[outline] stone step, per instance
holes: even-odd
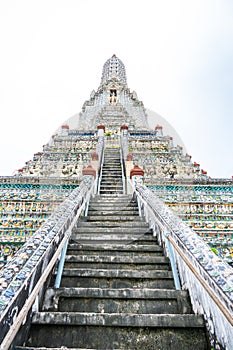
[[[81,235],[76,237],[72,237],[72,241],[76,243],[78,243],[83,246],[96,245],[97,248],[101,246],[106,245],[118,246],[122,243],[126,245],[137,244],[138,246],[146,244],[149,245],[154,245],[154,241],[150,241],[145,239],[142,239],[138,240],[138,237],[128,238],[130,237],[127,238],[121,235],[121,237],[116,235],[107,235],[103,236],[101,235],[93,237],[92,236],[91,240],[89,235],[87,236],[83,234]]]
[[[103,193],[109,194],[116,193],[123,193],[123,186],[100,186],[100,194]]]
[[[73,313],[51,312],[40,312],[33,315],[32,321],[33,325],[30,337],[27,346],[43,346],[44,343],[48,347],[62,347],[93,349],[157,349],[190,350],[195,349],[202,350],[207,349],[206,344],[206,336],[202,317],[191,314],[182,315],[178,314],[170,314],[164,315],[150,314],[146,315],[142,314],[116,313],[111,314],[71,312]],[[46,326],[47,322],[50,322],[49,331]]]
[[[93,234],[91,233],[85,233],[73,232],[71,236],[71,241],[74,243],[80,242],[78,243],[83,244],[83,241],[90,244],[94,245],[103,240],[102,244],[103,244],[105,240],[107,245],[111,245],[110,244],[119,246],[119,244],[123,244],[125,245],[132,244],[140,246],[143,244],[144,245],[153,245],[157,243],[157,241],[155,237],[154,237],[150,234],[135,234],[111,233],[98,233],[93,236]],[[110,241],[108,240],[112,240],[112,242]]]
[[[119,194],[123,193],[123,185],[119,186],[102,186],[101,184],[100,189],[100,194]]]
[[[97,218],[95,221],[91,221],[83,219],[79,220],[78,225],[77,223],[76,228],[82,228],[86,227],[94,229],[95,228],[113,228],[118,227],[130,229],[133,227],[134,228],[148,228],[148,224],[144,222],[139,220],[131,221],[125,221],[123,222],[119,220],[117,221],[105,221],[104,219],[102,222],[100,217],[100,221],[97,221]]]
[[[121,175],[115,176],[111,176],[111,177],[107,175],[104,174],[104,175],[101,180],[101,184],[107,182],[111,182],[113,181],[118,182],[122,182],[122,177]]]
[[[119,176],[113,178],[108,176],[108,173],[107,172],[103,172],[103,178],[101,182],[101,186],[102,184],[102,183],[114,181],[117,183],[120,182],[118,183],[122,182],[122,175],[121,173],[117,173],[115,174]]]
[[[94,209],[91,207],[89,207],[88,216],[84,217],[82,217],[82,220],[91,221],[95,220],[95,217],[97,222],[99,217],[102,221],[102,218],[105,222],[106,220],[113,221],[119,221],[121,220],[126,222],[128,217],[128,221],[134,220],[137,221],[142,221],[143,223],[143,218],[138,216],[138,208],[134,207],[134,208],[127,207],[123,208],[117,207],[114,208],[105,206],[106,207],[102,207],[100,204],[99,207]]]
[[[112,174],[113,176],[114,174],[118,176],[116,177],[120,177],[121,176],[122,178],[122,173],[121,169],[117,168],[119,169],[102,169],[102,173],[103,177],[112,178]]]
[[[68,269],[68,268],[73,269],[77,269],[82,268],[80,269],[87,268],[93,269],[95,268],[102,269],[106,270],[110,268],[113,269],[124,269],[141,270],[145,270],[145,266],[148,270],[170,270],[170,267],[169,262],[158,262],[156,265],[155,263],[151,264],[144,264],[124,263],[118,264],[120,263],[113,263],[93,262],[77,262],[73,260],[74,261],[66,261],[65,268]]]
[[[138,208],[136,205],[132,206],[132,205],[126,203],[124,206],[118,205],[112,206],[114,205],[110,203],[107,205],[102,205],[102,203],[94,205],[92,203],[89,205],[89,209],[88,216],[91,216],[92,211],[95,215],[95,213],[104,211],[111,212],[118,212],[120,213],[129,212],[129,215],[132,215],[130,214],[131,212],[133,216],[135,212],[138,214]],[[125,216],[124,213],[123,215]]]
[[[97,263],[95,264],[102,263],[109,263],[109,267],[111,270],[111,265],[114,264],[112,263],[121,265],[124,264],[133,264],[136,266],[139,264],[144,264],[145,268],[147,268],[147,265],[158,264],[165,264],[169,263],[169,259],[166,257],[162,256],[158,256],[150,257],[148,260],[148,257],[143,255],[137,256],[125,256],[119,255],[115,256],[109,255],[99,255],[101,254],[85,255],[85,252],[84,255],[66,255],[65,262],[84,262]],[[121,268],[121,266],[118,267]]]
[[[126,210],[124,209],[130,210],[134,210],[132,209],[138,208],[137,202],[125,201],[120,202],[120,200],[116,201],[116,203],[108,198],[105,202],[96,200],[97,201],[93,201],[91,200],[89,204],[89,208],[91,208],[95,209],[100,207],[100,206],[107,209],[110,208],[114,209],[116,208],[122,211]]]
[[[110,162],[106,162],[108,163],[104,163],[103,166],[102,170],[111,169],[109,168],[118,170],[122,171],[122,169],[121,164],[116,162],[117,163]]]
[[[107,175],[109,174],[107,173],[111,173],[111,175],[117,173],[115,174],[119,174],[118,175],[122,173],[122,172],[121,168],[117,167],[103,167],[102,172],[102,174]]]
[[[107,179],[106,180],[102,180],[101,185],[101,187],[106,186],[120,185],[122,187],[123,184],[122,179],[118,180],[120,179],[115,179],[111,180]]]
[[[116,174],[116,176],[110,177],[107,175],[103,174],[101,182],[101,186],[104,183],[122,183],[122,176],[121,174],[119,175]]]
[[[120,160],[120,152],[118,148],[116,152],[114,149],[106,148],[104,156],[106,158],[112,157],[115,158],[119,158]]]
[[[114,190],[100,190],[100,194],[104,195],[107,194],[112,194],[119,193],[119,194],[123,193],[123,190],[116,189]]]
[[[145,268],[148,270],[169,270],[170,266],[168,258],[161,256],[156,256],[152,257],[144,256],[137,257],[133,256],[109,255],[78,255],[72,254],[74,255],[67,255],[65,261],[65,269],[71,268],[80,269],[87,268],[92,269],[96,268],[101,269],[121,269],[126,270],[130,269],[135,270],[144,270]]]
[[[128,245],[121,243],[113,245],[114,244],[103,244],[103,246],[96,246],[92,244],[87,245],[83,245],[76,243],[72,243],[72,239],[71,239],[67,250],[67,254],[79,254],[84,253],[85,255],[90,254],[108,255],[111,254],[112,256],[121,254],[121,256],[138,256],[139,254],[143,254],[143,256],[153,257],[156,254],[163,254],[163,250],[155,241],[153,245],[145,245],[141,244],[140,246],[132,244]]]
[[[106,178],[107,178],[111,179],[115,177],[118,178],[122,178],[122,170],[119,168],[116,169],[112,171],[109,171],[111,170],[107,168],[103,168],[102,171],[102,177],[101,181],[102,180]]]
[[[137,241],[137,244],[139,244],[139,238],[144,243],[145,241],[154,244],[154,241],[144,237],[141,237],[141,234],[139,234],[135,233],[134,235],[130,234],[116,233],[108,233],[102,232],[93,234],[83,232],[83,233],[78,232],[80,233],[73,233],[71,237],[73,241],[79,242],[81,244],[90,243],[95,244],[112,243],[119,243],[121,242],[125,244],[130,244]]]
[[[111,196],[102,196],[105,197],[105,201],[97,199],[94,199],[90,201],[89,208],[95,207],[94,208],[99,207],[101,207],[99,206],[108,208],[109,207],[118,208],[122,210],[123,210],[127,207],[132,208],[138,207],[137,203],[126,199],[122,199],[120,198],[115,200],[112,200]]]
[[[121,168],[121,161],[120,157],[105,157],[104,160],[103,166],[110,166],[108,165],[120,166]]]
[[[114,289],[108,288],[104,289],[100,288],[62,288],[56,289],[50,288],[46,290],[44,306],[42,311],[82,312],[123,313],[127,310],[131,313],[144,314],[146,313],[151,314],[182,314],[192,314],[189,297],[187,291],[182,291],[162,289]]]
[[[118,161],[119,165],[121,160],[120,156],[120,153],[115,153],[117,154],[112,153],[108,153],[110,154],[105,153],[104,158],[104,163],[110,162],[114,162]]]
[[[135,202],[135,201],[132,197],[131,195],[121,194],[122,195],[117,195],[107,196],[113,201],[130,201]],[[95,195],[95,197],[93,197],[91,201],[96,202],[96,201],[100,201],[105,202],[106,198],[100,195]]]
[[[118,208],[121,210],[125,210],[125,208],[134,209],[132,208],[137,208],[138,206],[136,202],[133,202],[129,200],[123,199],[120,198],[115,201],[113,200],[112,199],[110,195],[105,195],[102,197],[105,197],[105,202],[101,200],[95,199],[97,200],[91,200],[89,204],[89,208],[93,208],[100,207],[100,206],[104,208],[104,207],[108,208],[109,207]]]
[[[118,168],[116,169],[108,168],[110,169],[103,168],[102,171],[102,175],[105,177],[113,178],[112,177],[114,174],[118,176],[119,177],[121,176],[122,178],[122,170]]]
[[[106,277],[94,274],[91,276],[84,276],[76,275],[74,270],[72,274],[67,272],[73,270],[66,270],[62,276],[61,287],[65,287],[69,288],[73,287],[90,288],[116,288],[114,289],[123,288],[133,288],[133,289],[137,288],[168,289],[174,289],[174,281],[171,275],[164,278],[164,272],[170,272],[168,271],[160,271],[163,272],[162,276],[156,278],[132,277]],[[101,270],[105,275],[106,270]]]
[[[94,316],[93,313],[83,312],[71,312],[73,313],[65,312],[38,312],[33,314],[32,323],[35,324],[46,324],[48,323],[58,325],[85,325],[106,326],[133,327],[166,328],[200,328],[204,327],[204,321],[202,316],[191,314],[186,314],[182,315],[178,314],[167,314],[165,315],[151,314],[115,313],[98,313]]]
[[[123,226],[125,224],[123,223],[131,222],[135,222],[135,223],[139,222],[143,222],[142,218],[138,217],[137,213],[136,211],[134,216],[132,212],[130,212],[130,215],[123,212],[121,214],[120,212],[111,210],[107,211],[97,211],[91,210],[91,211],[90,215],[86,217],[86,221],[91,222],[97,222],[101,221],[104,224],[105,221],[110,223],[113,222],[121,222]]]
[[[110,180],[110,181],[115,180],[122,180],[122,174],[115,174],[111,175],[102,173],[102,177],[101,181]]]
[[[104,234],[109,234],[107,233],[114,234],[128,234],[128,236],[132,235],[132,238],[135,234],[139,235],[146,234],[150,234],[152,233],[151,229],[149,229],[147,224],[146,223],[145,227],[130,227],[130,230],[126,227],[86,227],[82,226],[77,228],[74,228],[74,234],[79,234],[86,233],[84,234],[90,233],[94,235],[99,233]]]
[[[113,189],[121,189],[123,188],[123,184],[122,183],[118,183],[112,184],[114,183],[108,184],[109,183],[105,183],[100,185],[100,189],[112,190]]]

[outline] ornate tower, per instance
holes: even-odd
[[[111,132],[118,132],[123,124],[128,126],[131,131],[136,128],[144,130],[148,129],[148,125],[146,116],[146,112],[142,102],[138,100],[137,96],[135,92],[131,92],[127,86],[127,83],[125,67],[121,60],[114,54],[111,58],[106,61],[103,68],[101,83],[96,93],[94,90],[91,94],[90,99],[84,103],[80,117],[79,128],[83,130],[94,129],[99,125],[104,124],[107,130]]]
[[[111,58],[106,61],[103,67],[103,69],[101,81],[101,85],[109,81],[114,80],[118,81],[118,82],[127,87],[127,83],[125,67],[122,61],[114,54]]]

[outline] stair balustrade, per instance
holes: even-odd
[[[177,216],[151,191],[146,186],[142,185],[139,186],[128,180],[128,186],[133,191],[137,198],[143,214],[150,226],[157,235],[159,240],[166,250],[172,262],[172,256],[174,255],[176,265],[179,275],[181,281],[182,289],[188,289],[195,313],[199,314],[203,314],[205,319],[210,336],[211,344],[214,349],[233,349],[233,269],[220,258],[215,255],[204,241],[184,222]]]
[[[73,226],[83,211],[90,197],[91,193],[94,193],[95,183],[92,176],[87,176],[82,182],[47,220],[44,224],[34,235],[15,255],[13,259],[7,264],[0,274],[0,278],[6,281],[3,288],[1,288],[0,301],[0,323],[1,327],[0,338],[1,343],[0,349],[8,350],[14,338],[37,297],[43,288],[47,277],[51,272],[60,255],[62,249],[68,239]]]

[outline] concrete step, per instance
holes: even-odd
[[[96,268],[106,270],[110,268],[113,269],[125,269],[125,270],[129,269],[141,271],[146,269],[149,270],[166,270],[166,271],[170,270],[170,266],[169,262],[158,262],[156,265],[155,263],[151,264],[144,264],[136,263],[138,264],[130,263],[114,263],[94,262],[76,262],[73,258],[73,260],[66,261],[65,268],[68,269],[77,269],[81,268],[81,269],[85,268],[92,269]]]
[[[106,205],[105,206],[99,205],[93,206],[91,203],[89,207],[88,215],[87,217],[97,216],[101,216],[103,218],[104,216],[108,216],[110,221],[113,215],[117,217],[122,218],[127,217],[123,219],[124,221],[128,218],[134,217],[136,221],[135,215],[140,220],[144,218],[138,216],[138,209],[135,205],[135,207],[127,206],[127,205],[123,208],[119,206]]]
[[[101,244],[109,246],[109,245],[118,247],[118,246],[123,244],[127,246],[128,245],[136,245],[140,247],[145,245],[153,245],[157,243],[157,239],[150,234],[133,234],[113,233],[109,233],[101,234],[103,233],[95,234],[93,237],[92,233],[74,233],[73,231],[70,241],[74,243],[78,243],[81,245],[86,244],[91,245],[89,244],[93,245],[101,243]]]
[[[120,179],[114,179],[110,181],[108,180],[102,180],[101,185],[101,187],[106,186],[113,186],[120,185],[122,189],[123,184],[122,179],[118,180]]]
[[[132,197],[132,195],[122,194],[120,195],[116,195],[108,196],[109,198],[109,200],[116,201],[116,202],[123,201],[127,201],[131,202],[129,201],[135,202],[135,201]],[[105,202],[106,198],[100,195],[95,195],[95,197],[93,197],[91,201],[94,202],[98,201]]]
[[[138,215],[137,211],[134,212],[130,211],[126,211],[126,210],[122,212],[115,210],[117,211],[109,211],[105,210],[95,211],[91,210],[90,215],[90,216],[85,217],[87,218],[86,221],[95,221],[95,214],[96,216],[96,221],[100,221],[98,220],[102,218],[100,217],[104,217],[106,218],[102,221],[104,222],[107,221],[111,222],[113,221],[117,222],[118,221],[123,223],[126,221],[139,222],[143,222],[138,216]]]
[[[83,232],[83,233],[78,232],[72,234],[72,240],[81,244],[98,244],[111,243],[113,244],[123,242],[121,243],[128,244],[134,243],[138,244],[147,242],[149,244],[154,244],[154,240],[153,239],[149,239],[149,237],[144,237],[144,235],[135,233],[134,235],[130,234],[116,233],[108,233],[102,232],[93,234],[91,233],[87,233]]]
[[[122,173],[121,169],[117,168],[119,169],[112,169],[108,168],[110,169],[103,168],[102,171],[102,175],[106,176],[104,177],[109,177],[109,175],[114,175],[114,174],[118,175],[119,178],[121,176],[122,178]]]
[[[64,276],[69,276],[74,277],[72,276],[78,277],[76,276],[85,277],[92,277],[99,278],[97,277],[103,278],[101,277],[108,278],[122,278],[129,279],[133,278],[138,279],[148,279],[153,280],[160,279],[162,278],[166,280],[167,279],[173,278],[172,272],[167,270],[161,271],[146,271],[148,270],[141,271],[126,269],[127,270],[121,269],[117,271],[114,269],[88,269],[84,268],[84,269],[80,268],[76,269],[66,269],[65,266],[63,272]]]
[[[117,183],[113,184],[115,183],[107,184],[109,183],[104,183],[100,185],[100,189],[104,190],[103,189],[109,190],[120,189],[122,190],[123,188],[123,184],[118,182]]]
[[[110,207],[119,209],[122,211],[126,210],[127,207],[127,210],[131,210],[137,208],[139,208],[138,207],[137,203],[129,201],[130,200],[123,200],[119,199],[115,201],[112,200],[110,196],[103,196],[107,198],[105,198],[105,202],[104,202],[101,200],[91,200],[89,206],[89,208],[93,209],[100,208],[104,208],[108,209],[109,207],[110,209],[112,208]]]
[[[121,269],[126,270],[130,269],[135,270],[145,270],[145,268],[148,270],[170,270],[170,264],[168,258],[161,256],[157,256],[151,257],[145,256],[134,257],[136,256],[106,255],[90,255],[80,255],[74,254],[72,255],[66,255],[65,264],[66,269],[70,268],[75,269],[81,268],[82,269],[86,267],[91,269],[95,268],[102,269]]]
[[[102,171],[107,170],[114,170],[112,171],[117,170],[122,171],[122,168],[120,163],[116,164],[118,163],[112,164],[114,163],[104,163],[103,166]]]
[[[90,227],[86,227],[82,226],[77,228],[74,228],[73,232],[72,237],[74,233],[75,234],[79,234],[86,233],[84,234],[90,233],[93,235],[100,234],[98,233],[105,234],[119,234],[119,235],[123,234],[127,234],[130,239],[130,235],[135,236],[135,234],[139,235],[146,234],[150,234],[152,233],[151,229],[148,228],[148,225],[145,225],[145,227],[130,227],[130,229],[127,227],[93,227],[95,226]]]
[[[110,223],[113,222],[121,222],[123,226],[124,224],[124,223],[129,221],[132,222],[132,221],[136,223],[137,222],[143,222],[143,220],[139,217],[138,216],[136,211],[134,216],[131,212],[130,214],[132,215],[124,215],[124,211],[123,213],[120,213],[117,211],[110,210],[112,211],[107,212],[107,216],[106,214],[106,211],[97,211],[92,210],[90,214],[92,214],[87,217],[86,221],[91,222],[95,222],[101,221],[103,224],[105,221]],[[95,214],[96,214],[96,216],[92,215]],[[105,212],[105,214],[103,214],[104,212]]]
[[[182,291],[162,289],[114,289],[108,288],[104,289],[100,288],[62,288],[56,289],[50,288],[46,290],[44,306],[42,311],[75,312],[116,313],[124,313],[127,309],[129,313],[146,314],[182,314],[192,314],[189,297],[187,291]]]
[[[105,176],[102,177],[101,184],[108,182],[110,183],[115,182],[122,182],[122,176],[114,176],[110,177],[105,175]]]
[[[119,157],[118,156],[114,157],[112,156],[110,157],[105,157],[104,160],[103,166],[107,166],[111,165],[121,167],[121,161]]]
[[[86,255],[91,254],[98,254],[102,256],[111,254],[112,256],[116,255],[127,256],[138,256],[139,254],[143,254],[143,256],[152,257],[163,254],[163,250],[155,241],[153,245],[145,245],[141,244],[140,246],[132,244],[128,245],[121,243],[113,245],[114,244],[104,244],[100,247],[92,244],[87,245],[83,245],[76,243],[72,243],[72,239],[68,246],[67,253],[72,255],[76,254],[80,254],[82,253]]]
[[[110,169],[103,168],[102,172],[102,176],[103,175],[106,177],[108,177],[110,173],[111,175],[115,174],[119,176],[117,177],[121,176],[122,178],[122,173],[121,169],[112,169],[108,168]]]
[[[42,312],[34,314],[32,319],[33,325],[27,346],[43,346],[44,343],[48,347],[61,347],[93,349],[155,349],[192,350],[196,349],[201,350],[207,349],[206,342],[206,336],[202,317],[190,314],[183,315],[177,314],[160,315],[154,314],[142,315],[125,313],[121,314],[115,313],[111,314],[91,313],[86,312],[84,313],[75,312],[69,313],[55,312],[57,313]],[[50,322],[49,331],[46,326],[47,322]]]
[[[62,312],[38,312],[33,314],[32,324],[46,324],[48,323],[58,325],[81,325],[110,326],[114,325],[114,327],[137,327],[162,328],[160,327],[169,328],[204,328],[204,322],[203,317],[191,314],[180,315],[174,314],[159,315],[155,314],[136,314],[126,313],[122,314],[116,313],[99,313],[93,316],[93,313],[83,312],[74,312],[70,313]]]
[[[117,270],[121,268],[124,269],[141,270],[145,270],[145,266],[148,270],[166,270],[166,271],[170,270],[170,267],[169,262],[159,262],[156,264],[150,264],[148,263],[147,265],[143,264],[124,263],[118,264],[120,263],[114,263],[92,262],[77,262],[74,260],[70,261],[66,261],[65,267],[66,269],[70,268],[71,269],[88,268],[92,269],[97,268],[106,270],[110,268],[113,269],[117,269]]]
[[[122,168],[120,162],[119,164],[115,163],[116,164],[112,163],[105,163],[107,164],[103,164],[103,166],[102,171],[107,170],[113,170],[114,173],[115,169],[117,171],[121,171],[122,173]]]
[[[119,194],[123,193],[123,190],[115,189],[117,190],[100,190],[100,194],[104,195],[107,194],[116,194],[114,193]]]
[[[112,217],[115,217],[116,220],[124,220],[128,217],[130,217],[135,218],[132,220],[138,221],[142,221],[138,215],[138,209],[130,210],[131,209],[127,207],[122,210],[122,208],[117,207],[112,210],[106,207],[102,208],[103,207],[99,206],[99,210],[94,210],[91,208],[89,209],[87,218],[92,218],[94,214],[96,217],[100,216],[104,217],[103,216],[109,217],[112,222]]]
[[[110,176],[111,175],[106,174],[102,174],[102,177],[101,182],[103,183],[105,181],[122,181],[122,174],[114,174]]]
[[[79,220],[78,225],[77,223],[76,228],[82,228],[86,227],[91,228],[114,228],[118,227],[125,228],[129,229],[133,227],[134,229],[139,228],[148,228],[148,224],[142,221],[138,220],[132,221],[128,221],[124,220],[123,222],[119,220],[115,221],[109,221],[103,220],[102,222],[100,217],[100,221],[89,221],[87,217],[87,220],[83,219]]]
[[[94,210],[96,211],[100,209],[107,210],[116,210],[121,212],[128,211],[133,211],[133,212],[137,210],[138,212],[138,207],[136,204],[127,202],[123,202],[122,204],[118,203],[114,204],[113,202],[108,202],[104,204],[102,202],[96,203],[94,203],[90,202],[89,206],[89,210]]]
[[[109,263],[109,267],[111,270],[111,265],[114,264],[120,264],[118,265],[127,264],[134,264],[136,268],[137,264],[144,264],[145,268],[147,268],[147,265],[158,264],[165,264],[169,263],[169,259],[166,257],[162,256],[158,256],[150,257],[148,260],[148,256],[141,255],[139,256],[125,256],[119,255],[115,256],[109,255],[99,255],[101,254],[86,255],[84,252],[84,255],[66,255],[65,262],[84,262],[97,263],[95,264],[102,263]],[[121,266],[118,267],[121,268]]]
[[[102,203],[103,205],[107,205],[112,204],[113,206],[117,205],[130,204],[137,205],[137,202],[130,197],[123,197],[125,196],[124,194],[118,195],[120,194],[116,195],[101,196],[101,199],[99,194],[97,197],[97,195],[93,198],[91,199],[90,204],[96,205],[97,204]]]
[[[72,269],[68,269],[64,268],[61,283],[61,287],[72,288],[70,287],[93,288],[116,288],[114,289],[123,288],[138,288],[143,289],[147,288],[151,289],[174,289],[174,282],[172,272],[167,270],[160,270],[156,271],[134,270],[129,269],[123,270],[111,269],[98,269],[94,268],[92,269],[86,268]]]
[[[107,197],[105,202],[101,201],[91,201],[89,205],[89,208],[97,209],[95,208],[117,209],[121,211],[124,211],[125,209],[130,210],[134,210],[138,208],[137,202],[136,204],[135,202],[123,201],[122,202],[118,201],[117,200],[115,204],[114,201],[112,201],[109,199]]]
[[[122,170],[122,169],[120,161],[113,162],[109,160],[109,161],[105,159],[105,164],[104,162],[102,170],[110,168]]]

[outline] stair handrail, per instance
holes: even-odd
[[[100,165],[99,166],[99,170],[98,174],[99,173],[98,178],[97,193],[99,196],[100,192],[100,187],[102,179],[102,173],[104,161],[104,153],[105,147],[105,143],[104,141],[101,153]]]
[[[134,193],[139,199],[145,218],[154,231],[159,231],[158,238],[163,245],[165,246],[167,240],[171,243],[183,290],[188,288],[192,304],[195,312],[204,316],[212,345],[220,344],[220,348],[229,350],[233,349],[233,269],[220,258],[216,256],[202,238],[195,233],[191,228],[176,215],[151,191],[145,185],[138,185],[129,180],[129,185]]]
[[[120,137],[120,160],[121,164],[122,176],[123,190],[123,194],[127,193],[126,192],[126,176],[125,161],[123,154],[123,151],[121,139]]]
[[[100,185],[102,178],[102,171],[104,160],[105,141],[105,137],[103,136],[99,136],[98,141],[97,148],[97,152],[99,156],[98,168],[97,175],[97,179],[96,183],[95,194],[99,194],[100,192]]]
[[[51,215],[45,222],[25,244],[17,252],[13,258],[0,273],[0,278],[7,275],[7,285],[2,288],[0,296],[0,323],[1,327],[0,338],[0,349],[5,350],[9,349],[18,331],[36,299],[42,292],[45,287],[45,282],[59,258],[60,254],[70,235],[73,227],[76,223],[78,218],[82,213],[91,194],[93,194],[96,185],[93,176],[88,175],[84,177],[79,187],[74,190],[68,197]],[[15,269],[15,273],[10,276],[11,272]],[[18,263],[21,269],[16,269]],[[7,305],[2,303],[7,300]]]

